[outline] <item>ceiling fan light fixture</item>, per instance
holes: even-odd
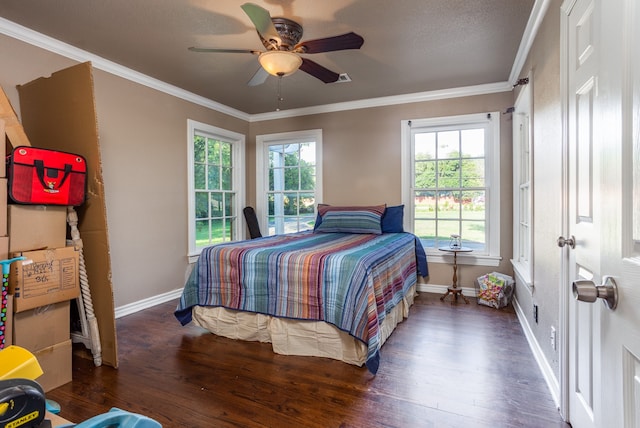
[[[262,67],[270,74],[276,76],[286,76],[292,74],[299,68],[302,63],[301,57],[293,52],[275,50],[261,53],[259,57],[259,61]]]

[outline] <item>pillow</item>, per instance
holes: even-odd
[[[381,227],[382,233],[403,233],[403,215],[404,205],[399,205],[397,206],[387,207],[382,217],[381,222]]]
[[[320,213],[320,208],[330,206],[327,204],[318,204],[318,210],[316,219],[313,230],[315,232],[322,222],[322,217]]]
[[[318,214],[321,219],[321,223],[314,228],[314,232],[319,233],[350,233],[373,234],[381,234],[381,219],[385,209],[385,205],[373,206],[355,206],[343,207],[318,204]]]

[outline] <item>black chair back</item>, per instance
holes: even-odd
[[[257,218],[255,211],[252,206],[248,206],[243,209],[244,215],[248,228],[251,239],[262,237],[259,226]]]

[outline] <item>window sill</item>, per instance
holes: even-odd
[[[511,259],[511,263],[515,274],[518,281],[524,284],[531,294],[534,288],[533,279],[530,270],[530,265]]]
[[[457,258],[457,264],[460,265],[485,266],[498,267],[502,258],[498,256],[476,255],[472,253],[458,253]],[[444,253],[439,251],[437,252],[427,252],[427,261],[430,263],[442,263],[451,264],[453,261],[453,254],[442,254]]]

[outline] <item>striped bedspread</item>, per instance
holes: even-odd
[[[361,234],[300,232],[245,241],[221,244],[204,249],[186,284],[175,315],[184,326],[191,321],[191,308],[196,305],[205,306],[217,306],[289,318],[322,321],[330,323],[364,342],[368,346],[367,367],[375,374],[379,363],[380,334],[379,326],[388,311],[402,300],[406,292],[417,281],[415,236],[408,233],[398,233],[377,235]]]

